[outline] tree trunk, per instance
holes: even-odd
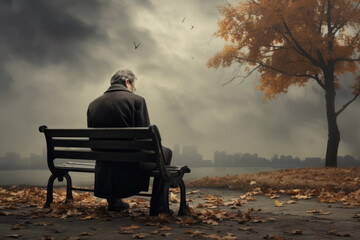
[[[325,82],[325,88],[326,110],[327,114],[328,132],[328,138],[326,154],[325,163],[325,167],[337,167],[337,160],[338,150],[340,139],[340,132],[338,128],[337,121],[337,116],[335,110],[335,97],[336,95],[334,83],[334,67],[332,63],[324,72]]]

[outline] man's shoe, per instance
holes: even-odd
[[[108,211],[114,211],[119,212],[123,210],[129,209],[130,207],[130,205],[128,203],[124,202],[120,199],[117,199],[117,200],[113,202],[114,203],[108,205]]]

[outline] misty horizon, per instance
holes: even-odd
[[[202,154],[197,151],[197,146],[183,146],[182,149],[179,145],[175,145],[173,149],[173,158],[172,162],[175,164],[183,164],[198,167],[225,167],[235,165],[258,166],[287,166],[300,167],[303,165],[308,167],[315,166],[313,167],[324,166],[324,158],[312,156],[309,156],[305,158],[300,158],[296,156],[289,155],[275,154],[269,158],[260,156],[256,153],[242,153],[238,152],[232,153],[228,153],[225,151],[219,151],[217,150],[213,152],[213,158],[210,159],[204,158]],[[7,152],[4,156],[0,155],[0,170],[10,170],[43,169],[48,169],[47,162],[46,150],[44,149],[42,154],[31,153],[29,156],[22,156],[21,154],[13,152]],[[355,159],[355,156],[346,155],[344,156],[338,156],[339,166],[360,166],[360,159]],[[243,163],[229,163],[229,161],[235,161],[235,159]]]

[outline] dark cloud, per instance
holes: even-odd
[[[15,0],[11,1],[1,0],[0,11],[0,49],[2,53],[0,56],[0,78],[3,91],[7,90],[12,82],[12,78],[6,66],[9,61],[24,61],[30,63],[36,67],[52,64],[70,64],[81,62],[85,54],[84,50],[81,46],[85,42],[92,38],[97,37],[98,29],[94,26],[89,25],[85,23],[80,19],[70,14],[71,4],[75,1],[51,1],[41,0],[27,1]],[[84,6],[99,9],[100,5],[95,1],[76,1],[79,8]]]

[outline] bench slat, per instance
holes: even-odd
[[[62,170],[77,172],[94,172],[95,170],[95,163],[90,163],[72,162],[69,162],[56,166],[57,169]],[[175,166],[166,166],[170,173],[174,173],[180,171],[181,167]],[[151,176],[156,176],[160,174],[159,170],[157,169],[156,169],[152,171]]]
[[[133,149],[154,150],[154,145],[152,141],[148,140],[97,140],[75,139],[77,140],[71,139],[53,139],[52,142],[55,148],[56,147],[67,147],[90,148],[113,149]]]
[[[74,151],[68,150],[69,151],[63,150],[54,150],[52,156],[55,159],[59,158],[64,159],[78,159],[112,161],[120,161],[130,162],[128,161],[137,162],[155,162],[156,160],[155,153],[139,152],[111,152],[89,151],[84,151],[72,150]]]
[[[117,128],[96,128],[92,129],[90,128],[88,129],[46,129],[46,134],[50,137],[79,137],[102,138],[119,138],[117,139],[123,138],[127,139],[132,138],[152,139],[153,134],[149,128],[123,128],[125,129]],[[96,131],[93,130],[96,129]]]

